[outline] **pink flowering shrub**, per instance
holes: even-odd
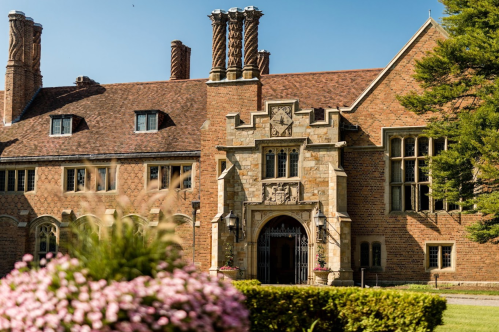
[[[78,259],[58,254],[56,258],[47,263],[45,268],[28,268],[33,257],[27,254],[21,262],[16,263],[15,269],[0,282],[0,331],[178,331],[248,331],[248,312],[243,305],[244,297],[229,283],[203,273],[196,272],[194,266],[187,266],[169,271],[166,261],[158,265],[158,271],[154,277],[145,275],[126,281],[91,280],[87,269],[82,266]]]

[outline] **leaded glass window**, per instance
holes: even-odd
[[[17,173],[17,191],[24,191],[25,189],[25,180],[26,171],[24,170],[18,170]]]
[[[184,189],[191,188],[192,185],[191,182],[192,175],[191,177],[192,166],[188,165],[190,166],[183,166],[182,173],[186,175],[185,176],[183,180],[183,187]]]
[[[381,267],[381,244],[378,242],[374,242],[372,245],[372,266],[375,267]]]
[[[442,246],[442,268],[451,267],[451,257],[452,247],[450,246]]]
[[[10,170],[8,171],[7,186],[7,191],[15,191],[16,181],[16,171],[14,170]]]
[[[399,138],[395,138],[391,140],[391,157],[401,157],[401,139]]]
[[[265,156],[263,168],[263,178],[282,178],[286,177],[290,178],[299,176],[299,160],[300,156],[299,152],[299,148],[289,147],[279,147],[281,148],[264,149],[265,153]]]
[[[5,170],[1,170],[0,173],[0,191],[4,191],[6,190],[5,185],[6,187],[6,172]]]
[[[154,165],[148,166],[149,172],[149,185],[151,188],[151,183],[155,182],[157,184],[150,189],[160,190],[169,189],[172,185],[174,189],[188,189],[192,188],[192,164],[188,165]]]
[[[406,157],[415,155],[415,139],[410,137],[411,138],[407,138],[404,140],[405,146],[405,152],[404,156]]]
[[[298,168],[299,154],[297,150],[298,149],[293,149],[291,153],[290,154],[290,177],[297,177],[298,175]]]
[[[281,150],[278,154],[278,172],[277,177],[286,177],[286,167],[287,155],[285,151],[283,150]]]
[[[85,189],[85,169],[77,169],[77,183],[76,191],[84,191]]]
[[[369,243],[367,242],[363,242],[360,246],[360,253],[361,263],[360,261],[361,266],[369,266]]]
[[[67,170],[66,189],[68,191],[74,191],[75,187],[75,169],[69,169]]]
[[[265,177],[268,178],[273,178],[275,175],[275,155],[273,151],[274,150],[268,150],[268,152],[266,154],[266,165],[265,172],[266,170]]]
[[[427,245],[427,253],[426,251],[427,259],[427,269],[454,269],[453,262],[453,255],[454,249],[453,244],[439,243],[432,243]]]
[[[437,246],[430,246],[429,249],[429,267],[431,268],[438,267],[438,257],[439,247]]]
[[[56,226],[53,224],[46,223],[38,226],[38,233],[37,237],[38,239],[37,254],[39,260],[46,257],[48,253],[56,254],[58,245],[58,234]]]
[[[405,160],[405,182],[414,182],[415,180],[415,160]]]
[[[28,191],[34,191],[35,189],[35,170],[28,170],[27,190]],[[1,183],[0,186],[1,188]]]
[[[65,173],[66,171],[66,192],[74,192],[83,191],[87,190],[86,175],[86,168],[66,168]],[[99,178],[97,175],[96,179],[99,180]]]
[[[418,140],[418,156],[427,156],[429,152],[429,139],[426,137],[419,137]]]
[[[107,171],[106,168],[98,168],[98,176],[97,191],[105,191],[106,189],[106,175]]]

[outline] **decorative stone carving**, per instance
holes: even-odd
[[[227,12],[223,10],[217,9],[212,12],[208,17],[211,19],[212,23],[213,30],[212,51],[212,69],[210,77],[211,80],[218,81],[222,79],[225,75],[226,53],[226,42],[227,20]]]
[[[243,29],[244,11],[239,8],[236,7],[229,9],[228,13],[229,27],[229,54],[228,65],[227,78],[231,80],[237,79],[241,76],[242,66],[242,47]]]
[[[293,122],[292,117],[292,107],[288,105],[283,106],[275,106],[271,107],[270,112],[270,118],[271,118],[270,122],[271,136],[274,137],[290,137],[292,133],[292,126],[291,126]]]
[[[245,79],[249,79],[259,77],[259,72],[257,64],[258,38],[258,32],[259,18],[264,15],[257,7],[249,6],[245,8],[245,22],[244,45],[244,71],[243,76]]]
[[[24,34],[25,16],[23,12],[17,11],[11,11],[9,14],[10,29],[9,52],[9,60],[19,61],[23,61],[24,43]]]
[[[266,183],[262,184],[262,200],[265,205],[275,205],[294,204],[298,204],[299,194],[299,182],[291,182],[289,183],[278,182],[274,183]]]

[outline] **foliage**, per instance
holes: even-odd
[[[448,305],[448,307],[444,314],[444,325],[437,327],[436,332],[457,332],[480,331],[486,332],[487,331],[494,332],[499,330],[499,322],[497,318],[499,315],[499,307],[487,306],[463,305]]]
[[[314,270],[327,271],[329,271],[329,268],[325,268],[325,266],[327,263],[325,254],[325,250],[323,245],[318,245],[317,248],[316,260],[318,265]]]
[[[161,271],[173,272],[175,268],[183,268],[185,264],[175,243],[170,235],[171,232],[168,227],[167,222],[163,222],[159,232],[153,231],[147,228],[143,229],[143,234],[137,236],[137,222],[131,218],[115,219],[112,228],[100,227],[93,219],[89,218],[85,221],[87,228],[83,229],[76,227],[72,228],[75,239],[70,246],[70,256],[77,258],[88,271],[89,277],[95,280],[106,279],[104,280],[129,281],[140,276],[146,276],[155,277],[159,266]]]
[[[227,242],[225,246],[225,265],[219,269],[222,270],[236,270],[240,268],[236,266],[235,267],[234,261],[233,244]]]
[[[242,303],[244,298],[231,284],[205,274],[196,272],[194,266],[186,266],[182,269],[174,269],[170,272],[165,264],[156,267],[155,277],[141,276],[129,281],[120,281],[92,280],[88,269],[84,268],[77,259],[59,254],[43,268],[28,269],[27,263],[32,259],[32,255],[26,255],[23,262],[16,263],[16,268],[0,282],[0,331],[31,331],[35,330],[56,331],[228,331],[248,331],[248,313]]]
[[[433,331],[437,325],[442,324],[442,314],[446,307],[446,300],[437,296],[407,292],[364,289],[349,287],[342,288],[328,287],[287,287],[253,286],[237,283],[233,283],[246,297],[246,305],[250,312],[251,330],[260,332],[271,331],[301,331],[304,326],[310,326],[317,320],[314,331]]]
[[[443,18],[443,25],[449,35],[448,39],[439,41],[437,47],[421,60],[417,61],[415,78],[422,88],[422,92],[411,92],[407,95],[398,97],[402,105],[417,114],[436,113],[426,131],[427,135],[434,138],[448,137],[448,150],[432,158],[428,168],[433,180],[431,185],[432,195],[435,199],[445,199],[449,202],[461,205],[471,213],[480,212],[488,216],[483,220],[467,228],[471,240],[481,243],[490,242],[499,244],[499,64],[499,2],[495,0],[439,0],[445,5],[448,16]]]
[[[261,282],[259,280],[255,279],[251,279],[247,280],[233,280],[232,283],[235,287],[250,286],[260,286],[261,284]]]

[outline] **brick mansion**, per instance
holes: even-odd
[[[270,74],[270,52],[258,48],[258,29],[264,13],[251,5],[243,9],[215,10],[209,15],[213,32],[211,69],[206,67],[206,79],[190,79],[190,48],[177,40],[171,42],[171,72],[169,81],[101,84],[83,75],[71,86],[44,88],[40,69],[42,26],[18,10],[9,12],[10,34],[4,91],[0,91],[0,196],[0,277],[8,273],[26,252],[39,259],[50,252],[65,251],[73,225],[83,226],[90,216],[101,227],[111,227],[118,208],[118,197],[127,196],[131,205],[128,212],[136,224],[137,234],[164,221],[164,215],[173,221],[184,252],[202,270],[216,275],[225,262],[225,244],[232,243],[240,279],[256,279],[269,284],[313,284],[317,250],[324,248],[331,285],[352,285],[359,282],[361,268],[365,268],[366,280],[393,283],[431,281],[436,273],[442,282],[499,284],[498,269],[499,246],[491,244],[478,244],[466,239],[466,227],[480,219],[481,215],[463,214],[459,205],[430,197],[431,178],[422,171],[428,156],[435,156],[448,147],[446,137],[435,139],[422,136],[428,118],[405,110],[395,97],[420,88],[413,77],[415,60],[420,59],[448,34],[430,17],[384,68],[306,73]],[[87,213],[80,203],[91,192],[92,202],[112,218],[106,221]],[[175,198],[170,211],[163,211],[165,198],[158,194],[169,192]],[[154,197],[161,197],[145,210],[144,205]]]

